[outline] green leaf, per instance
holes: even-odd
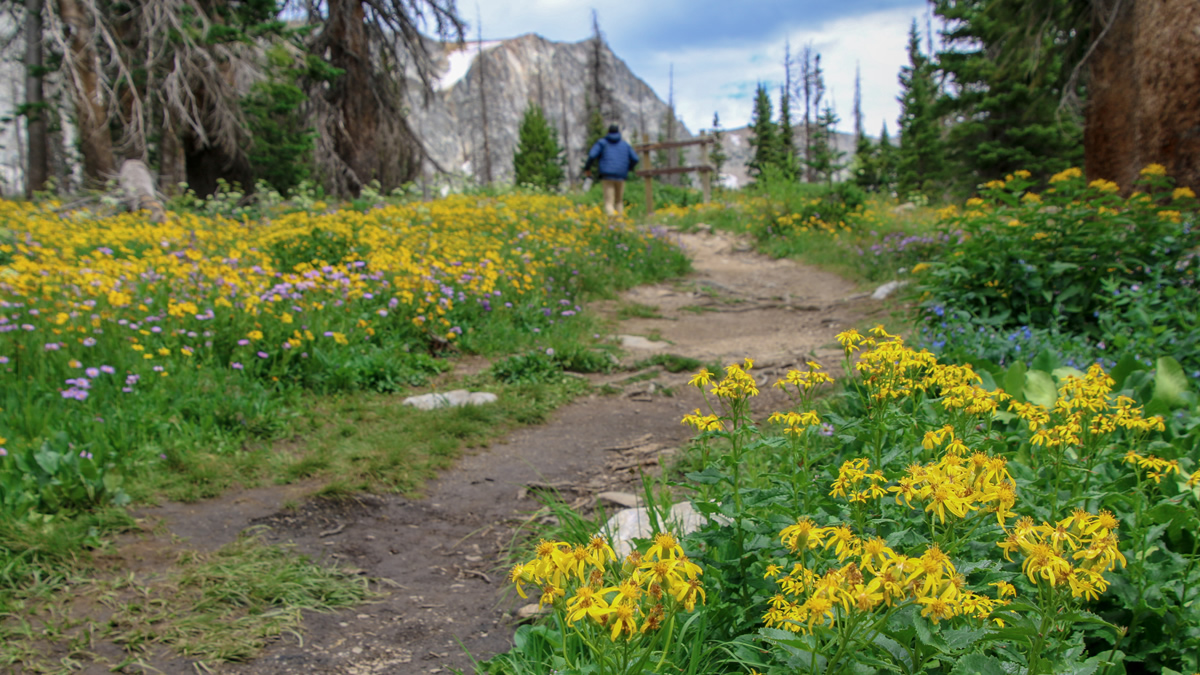
[[[34,454],[34,458],[39,467],[50,477],[54,476],[57,472],[60,462],[60,455],[52,451],[47,448],[43,447]]]
[[[1072,367],[1060,367],[1052,371],[1053,377],[1060,380],[1068,376],[1070,376],[1081,379],[1085,377],[1085,373],[1084,372]]]
[[[1160,401],[1171,409],[1186,405],[1187,400],[1185,395],[1188,389],[1187,378],[1180,364],[1173,357],[1165,356],[1157,359],[1157,370],[1154,380],[1154,393],[1151,402]]]
[[[1049,373],[1053,371],[1059,364],[1056,356],[1048,351],[1043,351],[1036,357],[1032,363],[1032,369],[1042,371]]]
[[[951,675],[1007,675],[1002,662],[994,657],[977,654],[970,654],[960,658],[951,671]]]
[[[1132,354],[1126,353],[1119,361],[1109,374],[1113,379],[1117,390],[1122,389],[1126,378],[1132,373],[1143,367]]]
[[[1006,393],[1010,394],[1019,401],[1024,402],[1023,390],[1025,383],[1025,376],[1028,369],[1022,361],[1017,361],[1010,366],[1003,377],[1002,385]]]
[[[959,650],[967,648],[973,645],[988,634],[988,628],[956,628],[945,630],[941,633],[946,642],[947,647],[951,650]]]
[[[1048,408],[1052,408],[1057,400],[1057,388],[1053,379],[1049,373],[1040,369],[1027,372],[1025,376],[1025,385],[1023,393],[1027,401]]]

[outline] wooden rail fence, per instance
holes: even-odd
[[[700,149],[699,165],[659,168],[638,171],[634,174],[645,179],[646,214],[651,215],[654,210],[652,185],[654,176],[670,175],[700,172],[703,203],[710,204],[712,175],[715,170],[709,163],[709,146],[717,140],[707,135],[707,132],[702,131],[699,138],[681,141],[673,141],[636,145],[635,149],[640,155],[659,150],[666,150],[699,145]]]

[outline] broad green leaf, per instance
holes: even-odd
[[[1059,380],[1069,376],[1075,377],[1081,379],[1085,377],[1085,373],[1084,372],[1072,367],[1060,367],[1051,372],[1052,376]]]
[[[1165,356],[1159,358],[1157,362],[1157,370],[1154,381],[1154,394],[1151,400],[1160,400],[1172,409],[1185,405],[1187,401],[1185,395],[1188,389],[1187,378],[1180,364],[1173,357]]]
[[[960,658],[951,671],[951,675],[1007,675],[1000,660],[994,657],[977,654],[970,654]]]
[[[1025,375],[1027,371],[1025,364],[1021,361],[1017,361],[1011,365],[1005,373],[1002,382],[1005,391],[1019,401],[1024,402],[1023,390],[1025,383]]]
[[[942,636],[945,640],[948,648],[952,650],[958,650],[970,647],[988,634],[988,628],[955,628],[953,629],[947,629],[942,631]]]
[[[1054,381],[1049,373],[1041,370],[1031,370],[1025,374],[1026,381],[1023,393],[1027,401],[1048,408],[1052,408],[1057,400],[1057,389]]]
[[[1133,355],[1126,353],[1108,375],[1114,379],[1116,391],[1122,389],[1126,379],[1131,373],[1143,367]]]
[[[1058,358],[1049,351],[1043,351],[1037,355],[1032,364],[1032,369],[1049,373],[1059,366]]]
[[[55,476],[60,463],[60,455],[44,447],[34,454],[34,458],[39,467],[41,467],[44,472],[50,476]]]

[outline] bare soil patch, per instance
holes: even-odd
[[[318,486],[307,483],[242,490],[196,504],[166,504],[139,512],[148,531],[124,538],[115,554],[122,568],[148,570],[168,564],[176,552],[189,548],[211,550],[234,540],[246,528],[258,528],[266,542],[293,542],[298,552],[357,569],[374,580],[379,599],[345,612],[307,614],[301,635],[279,638],[252,661],[211,666],[212,672],[254,675],[335,673],[340,674],[471,672],[467,650],[480,661],[509,648],[519,600],[509,589],[500,561],[507,547],[543,517],[533,492],[553,488],[582,511],[595,507],[597,494],[607,490],[636,490],[639,469],[653,470],[692,437],[679,418],[702,404],[699,392],[685,385],[690,372],[672,374],[657,368],[590,378],[593,384],[617,393],[588,395],[556,411],[545,425],[518,430],[503,441],[464,458],[429,486],[423,499],[365,495],[336,501],[307,498]],[[767,259],[733,236],[705,232],[680,236],[694,260],[695,273],[682,280],[630,290],[620,299],[592,307],[615,318],[622,302],[656,308],[655,318],[631,318],[618,323],[614,333],[647,337],[662,344],[626,354],[626,364],[663,352],[723,364],[753,356],[760,384],[767,385],[790,368],[814,358],[832,367],[842,359],[832,335],[848,327],[882,321],[884,308],[843,279],[790,261]],[[175,654],[147,654],[124,672],[192,673],[196,665]],[[95,645],[92,652],[113,660],[88,667],[85,672],[105,673],[121,660],[114,649]],[[760,411],[780,410],[785,400],[764,386]],[[660,446],[649,452],[636,452],[652,443]]]

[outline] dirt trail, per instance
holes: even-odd
[[[540,506],[528,493],[539,486],[554,486],[564,498],[590,509],[601,490],[632,489],[639,467],[652,465],[691,438],[679,418],[700,404],[699,393],[685,385],[689,373],[670,374],[657,369],[629,382],[633,373],[593,377],[594,384],[615,386],[620,393],[587,396],[557,411],[546,425],[519,430],[502,442],[465,458],[435,481],[421,500],[372,496],[341,503],[306,501],[298,509],[284,510],[285,501],[301,502],[314,485],[297,485],[247,490],[197,504],[170,504],[142,511],[140,517],[163,520],[165,530],[130,543],[123,553],[132,563],[152,564],[160,544],[181,536],[187,546],[208,549],[230,542],[246,527],[261,526],[268,541],[294,542],[299,551],[361,569],[385,595],[377,602],[335,614],[311,614],[306,618],[302,644],[292,637],[278,641],[252,662],[219,666],[214,672],[259,675],[293,673],[351,675],[472,671],[457,639],[480,661],[508,649],[520,600],[508,589],[498,560],[517,529],[530,520]],[[831,336],[847,327],[881,319],[882,308],[841,278],[793,262],[769,259],[752,252],[746,243],[719,233],[682,234],[681,241],[693,257],[695,272],[684,280],[633,289],[622,300],[657,308],[659,317],[625,320],[616,332],[654,339],[628,350],[627,363],[665,352],[724,364],[752,355],[763,383],[811,357],[832,364],[841,359]],[[147,661],[164,673],[192,672],[193,666],[184,658]],[[609,301],[593,308],[614,317],[622,303]],[[764,406],[781,405],[764,387]]]

